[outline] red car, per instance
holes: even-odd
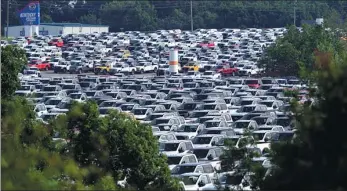
[[[47,44],[52,45],[54,45],[58,47],[63,47],[64,45],[64,44],[63,40],[59,39],[53,39]]]
[[[50,63],[46,61],[44,62],[43,62],[40,60],[33,60],[27,65],[30,67],[34,67],[38,69],[39,70],[49,70],[50,68]]]
[[[246,79],[244,82],[244,84],[248,85],[249,87],[254,89],[258,89],[261,85],[260,81],[257,79]]]
[[[238,71],[238,69],[237,68],[233,68],[228,65],[229,64],[223,64],[225,65],[221,65],[217,66],[216,71],[217,72],[222,74],[223,75],[232,75],[234,76]]]
[[[199,44],[200,47],[214,48],[215,47],[215,43],[214,42],[204,41],[200,43]]]

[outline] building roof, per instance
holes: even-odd
[[[89,24],[73,23],[42,23],[39,25],[54,26],[70,27],[110,27],[106,25],[99,25]]]

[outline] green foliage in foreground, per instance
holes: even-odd
[[[298,127],[297,135],[293,143],[284,143],[272,145],[273,153],[273,162],[275,167],[270,176],[265,180],[263,190],[347,190],[347,185],[345,179],[347,175],[347,158],[345,153],[347,152],[345,135],[347,132],[345,125],[345,120],[347,117],[347,103],[346,99],[347,95],[347,67],[342,62],[340,67],[331,67],[319,74],[317,84],[319,89],[314,94],[315,99],[314,104],[310,107],[305,107],[295,111]],[[331,61],[327,65],[335,66]]]
[[[2,189],[7,190],[16,190],[35,189],[39,190],[58,189],[67,189],[71,190],[80,189],[86,189],[82,182],[83,175],[86,175],[86,171],[78,167],[74,160],[61,155],[56,151],[52,150],[52,135],[48,128],[35,121],[35,115],[24,99],[16,99],[8,101],[2,100],[1,136],[2,140],[1,154],[1,165],[2,175],[1,179],[2,185]]]
[[[46,125],[36,121],[31,107],[22,98],[16,98],[12,100],[3,101],[2,106],[3,113],[2,118],[2,181],[3,189],[56,189],[80,190],[87,189],[117,189],[116,182],[126,177],[130,187],[142,190],[161,188],[168,190],[178,190],[178,183],[170,177],[170,172],[166,162],[166,158],[158,153],[158,144],[151,131],[150,127],[142,125],[125,114],[114,112],[104,118],[100,118],[96,104],[89,102],[85,104],[76,103],[66,115],[60,115],[57,119]],[[61,134],[62,141],[53,141],[53,136],[57,133]]]
[[[297,125],[294,140],[289,142],[277,142],[271,144],[271,150],[270,154],[273,167],[267,173],[264,179],[265,169],[248,165],[249,157],[249,153],[245,152],[241,155],[238,155],[230,149],[224,156],[225,165],[224,170],[236,170],[243,164],[243,169],[245,168],[256,174],[252,183],[254,189],[265,190],[347,190],[347,185],[344,178],[347,176],[347,158],[345,153],[347,152],[345,135],[347,131],[344,124],[347,117],[347,103],[346,99],[347,95],[347,60],[338,61],[332,57],[328,60],[323,53],[314,59],[325,67],[316,76],[317,90],[312,89],[310,95],[313,100],[313,105],[300,105],[297,101],[293,100],[293,111],[295,120]],[[233,166],[236,156],[241,163],[239,167]]]
[[[20,47],[12,46],[1,47],[1,96],[4,98],[8,98],[12,96],[13,96],[14,92],[19,88],[20,83],[18,78],[18,74],[23,68],[27,63],[27,59],[24,50],[19,48]]]

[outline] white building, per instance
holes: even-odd
[[[83,34],[96,33],[109,32],[109,26],[103,25],[79,24],[81,23],[41,23],[41,25],[37,26],[10,26],[8,30],[8,37],[32,36],[36,33],[38,35],[56,35],[77,34]],[[6,26],[5,29],[5,33],[6,35],[7,28]]]

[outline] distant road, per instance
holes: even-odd
[[[76,77],[77,77],[78,74],[61,73],[55,73],[52,71],[41,71],[41,74],[43,78],[61,77],[71,78]],[[139,78],[150,77],[156,75],[153,73],[148,73],[144,74],[139,74],[131,75],[132,76],[136,77],[134,78]],[[83,75],[94,76],[98,76],[93,73],[83,73]],[[97,75],[100,76],[106,76],[104,75]]]

